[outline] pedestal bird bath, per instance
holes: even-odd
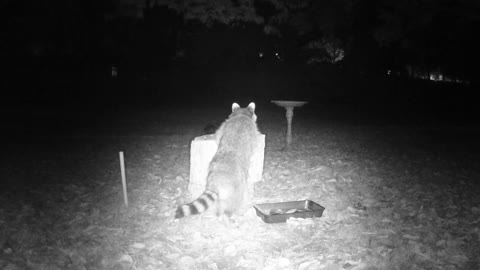
[[[303,101],[296,101],[276,100],[272,100],[271,102],[277,105],[286,109],[287,129],[286,140],[286,144],[285,149],[288,149],[292,141],[292,132],[291,128],[293,119],[293,111],[295,107],[300,107],[308,103],[309,102]]]

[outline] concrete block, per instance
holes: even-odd
[[[197,137],[191,142],[190,165],[190,176],[188,189],[191,199],[194,199],[201,195],[205,189],[209,164],[216,152],[218,147],[214,135],[205,135]],[[265,135],[261,133],[258,137],[257,147],[251,159],[249,167],[249,175],[248,182],[251,193],[253,196],[253,183],[262,180],[264,159],[265,139]]]
[[[206,135],[197,137],[191,142],[190,163],[190,173],[189,184],[188,188],[190,195],[191,199],[197,198],[198,196],[202,194],[205,189],[206,183],[206,179],[210,162],[215,154],[218,147],[215,139],[215,135]]]

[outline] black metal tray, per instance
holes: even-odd
[[[257,215],[262,218],[263,221],[267,223],[275,223],[286,222],[287,219],[291,217],[296,218],[306,218],[321,217],[325,208],[318,204],[310,200],[304,200],[300,201],[282,202],[276,203],[272,203],[258,204],[254,205]]]

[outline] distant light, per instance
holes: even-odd
[[[429,74],[429,80],[438,82],[439,81],[443,81],[447,78],[444,78],[444,75],[440,73],[437,72],[433,72]]]
[[[258,55],[261,59],[262,58],[264,57],[264,53],[263,52],[259,52]]]
[[[111,77],[115,78],[116,77],[118,76],[118,69],[117,67],[112,65],[111,68]]]
[[[173,58],[174,60],[178,60],[183,59],[186,57],[186,53],[184,49],[180,49],[175,52],[175,56]]]
[[[444,83],[444,82],[460,84],[468,85],[471,83],[470,82],[466,80],[462,80],[457,77],[453,77],[449,75],[447,75],[441,72],[438,68],[433,70],[427,71],[425,71],[417,66],[408,65],[406,66],[407,74],[405,74],[409,77],[417,79],[433,81],[433,82]],[[395,70],[394,75],[400,76],[400,72]]]
[[[278,60],[283,61],[282,57],[281,57],[280,53],[276,52],[275,51],[275,56],[277,59]]]
[[[387,75],[391,75],[391,70],[387,70]]]

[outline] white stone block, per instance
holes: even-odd
[[[206,179],[210,162],[215,154],[218,147],[215,140],[215,135],[206,135],[197,137],[191,142],[190,165],[190,176],[188,189],[192,200],[202,194],[205,189],[206,183]]]
[[[190,177],[188,189],[191,199],[194,199],[201,195],[205,189],[209,164],[216,152],[218,147],[214,135],[203,135],[195,138],[191,143],[190,168]],[[249,171],[249,177],[248,182],[253,196],[253,183],[262,180],[264,159],[265,139],[265,134],[260,134],[258,137],[257,147],[251,159]]]
[[[265,140],[265,136],[264,134],[260,134],[257,139],[257,146],[252,156],[249,171],[249,181],[250,183],[254,183],[262,180],[263,170],[264,160]]]

